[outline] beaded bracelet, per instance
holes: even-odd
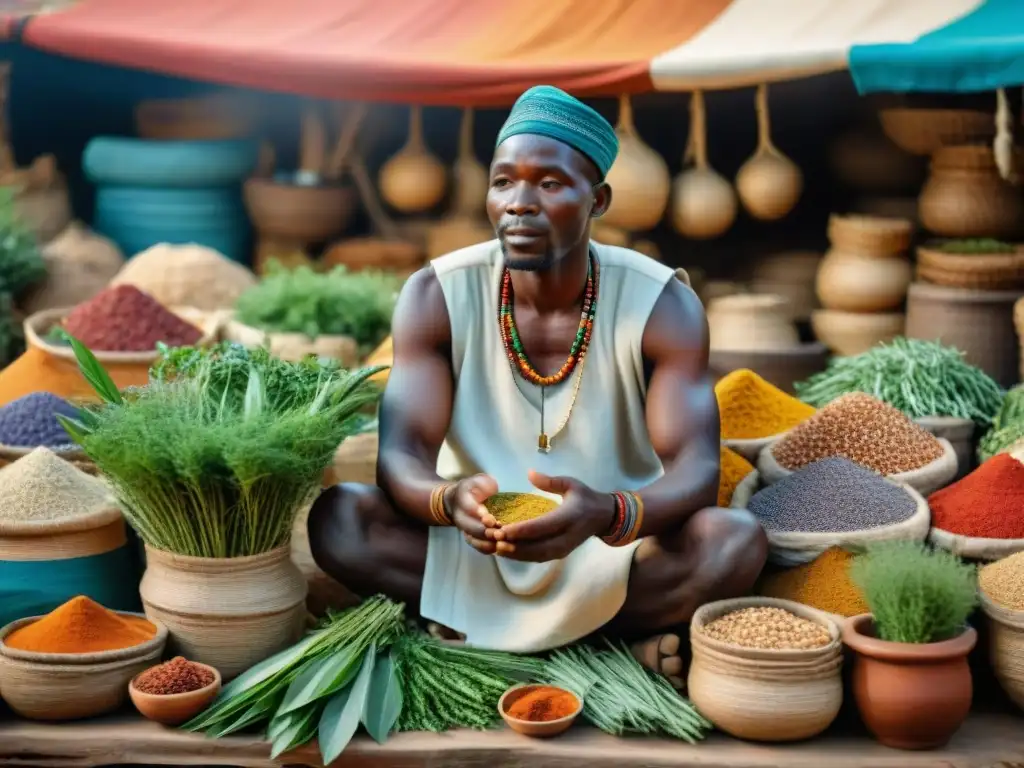
[[[451,526],[453,522],[445,506],[445,495],[447,491],[452,485],[452,483],[442,483],[434,487],[431,493],[429,510],[432,522],[438,526]]]
[[[607,545],[618,547],[627,545],[635,541],[641,529],[643,521],[643,502],[639,494],[628,492],[613,492],[612,496],[616,502],[616,515],[609,534],[601,538]]]

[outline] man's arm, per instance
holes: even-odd
[[[436,474],[437,457],[448,430],[452,409],[454,388],[451,361],[451,331],[445,299],[439,281],[429,265],[411,276],[401,291],[392,320],[393,362],[380,408],[377,483],[398,511],[431,524],[430,500],[433,489],[444,480]]]
[[[690,515],[703,508],[716,505],[720,462],[720,427],[717,403],[708,367],[709,337],[705,313],[696,295],[680,281],[673,279],[666,286],[647,323],[642,340],[642,349],[648,381],[646,420],[653,448],[663,464],[664,475],[638,492],[643,501],[644,513],[641,536],[659,535],[678,529]]]

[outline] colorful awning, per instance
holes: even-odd
[[[69,57],[182,76],[204,81],[336,99],[486,106],[507,104],[531,84],[552,83],[582,96],[739,87],[851,68],[860,90],[985,90],[1024,82],[1024,0],[537,0],[219,0],[176,0],[167,4],[135,0],[81,0],[71,8],[29,19],[21,39],[29,46]]]

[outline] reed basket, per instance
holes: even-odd
[[[791,601],[759,597],[748,597],[709,603],[698,609],[691,622],[690,637],[693,657],[688,678],[688,694],[698,710],[718,728],[738,738],[755,741],[784,742],[807,739],[825,731],[838,715],[843,700],[841,631],[839,627],[827,614]],[[763,650],[738,647],[707,638],[701,630],[707,623],[727,613],[749,607],[778,607],[823,626],[832,638],[830,643],[822,648],[802,650]]]
[[[1000,686],[1017,707],[1024,709],[1024,611],[1014,610],[999,606],[979,591],[981,608],[987,618],[989,633],[989,659],[996,678]]]
[[[303,576],[291,559],[289,545],[255,556],[232,558],[202,558],[177,555],[146,546],[147,567],[140,586],[142,602],[147,616],[166,625],[170,632],[170,644],[174,653],[214,667],[228,680],[277,652],[295,643],[301,636],[305,625],[307,584]]]

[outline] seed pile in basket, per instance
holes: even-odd
[[[149,295],[130,285],[119,285],[105,290],[90,300],[74,308],[64,321],[63,329],[93,351],[140,352],[154,351],[159,341],[171,346],[186,346],[195,344],[203,335],[202,331],[176,315]]]
[[[772,454],[779,465],[788,470],[796,470],[820,459],[832,457],[843,457],[882,474],[891,475],[919,469],[943,456],[943,446],[937,439],[895,408],[871,396],[860,393],[852,393],[838,398],[793,430],[772,447]]]
[[[1010,454],[1000,454],[985,462],[974,471],[954,484],[932,494],[929,498],[933,526],[943,531],[967,537],[1001,539],[1024,539],[1024,464]]]
[[[75,447],[72,440],[55,416],[59,414],[72,418],[79,418],[79,410],[63,399],[49,392],[36,392],[17,399],[0,408],[0,445],[15,447],[32,447],[45,446],[52,449],[65,450]]]
[[[103,482],[83,472],[45,447],[40,447],[0,470],[0,522],[34,522],[51,521],[87,515],[114,506],[114,502]]]
[[[993,602],[1007,609],[1024,611],[1024,552],[1020,552],[985,566],[978,571],[978,586],[980,591]]]
[[[817,461],[755,494],[748,504],[748,508],[768,532],[834,533],[858,531],[905,522],[916,512],[917,504],[908,493],[879,475],[842,458],[829,458]]]
[[[711,639],[741,647],[768,650],[808,650],[823,647],[833,642],[829,632],[819,624],[797,616],[791,612],[777,607],[755,606],[728,613],[709,622],[701,628],[701,633]]]

